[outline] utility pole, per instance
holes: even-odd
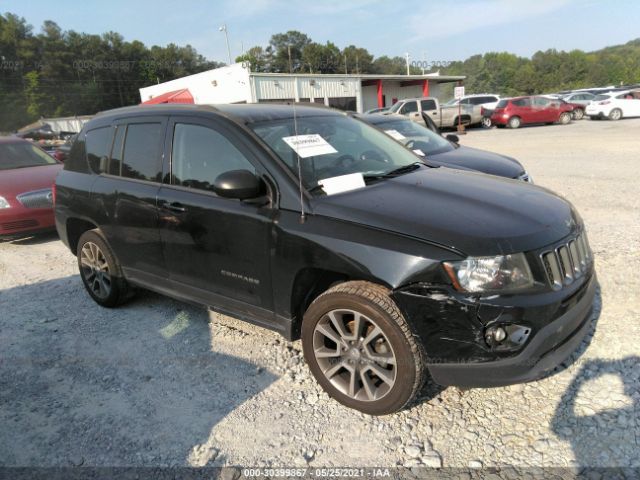
[[[228,32],[226,24],[223,24],[220,28],[219,26],[219,31],[224,32],[225,36],[226,45],[228,56],[228,64],[231,65],[232,63],[230,48],[229,43]]]
[[[406,73],[408,77],[410,74],[410,65],[409,60],[410,56],[408,52],[405,54],[406,60]]]

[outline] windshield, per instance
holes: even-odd
[[[332,115],[297,118],[297,136],[293,118],[266,121],[249,124],[250,128],[265,142],[296,176],[298,176],[298,164],[296,152],[290,144],[296,140],[308,145],[298,148],[300,152],[300,163],[303,185],[310,190],[315,189],[321,180],[359,172],[365,177],[379,177],[390,173],[399,168],[415,164],[418,160],[416,156],[383,133],[372,127],[349,117]]]
[[[6,170],[46,165],[57,164],[56,160],[39,148],[29,143],[17,142],[15,143],[0,143],[0,170]]]
[[[454,148],[449,141],[445,140],[442,136],[419,124],[410,120],[400,119],[394,119],[389,121],[376,124],[377,127],[383,130],[390,136],[398,141],[419,155],[422,153],[427,156],[454,150]]]
[[[400,109],[404,104],[404,102],[397,102],[391,106],[388,110],[390,112],[396,113],[396,112],[400,110]]]

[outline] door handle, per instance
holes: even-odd
[[[165,209],[173,212],[180,213],[186,212],[187,208],[178,202],[169,203],[165,202],[163,202],[161,206]]]

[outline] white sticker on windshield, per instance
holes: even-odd
[[[395,129],[391,129],[389,130],[385,130],[385,134],[386,133],[390,136],[396,140],[403,140],[407,138]]]
[[[320,184],[327,195],[331,195],[364,187],[366,186],[362,173],[355,173],[334,177],[324,179],[318,182]]]
[[[420,149],[413,149],[413,152],[418,155],[421,156],[426,156],[424,152]]]
[[[337,150],[335,149],[318,134],[310,134],[308,135],[303,135],[283,137],[283,140],[302,158],[337,153]]]

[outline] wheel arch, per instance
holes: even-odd
[[[92,222],[84,219],[72,217],[67,219],[66,226],[68,245],[71,251],[75,254],[77,250],[78,242],[82,234],[90,230],[98,228],[98,226]]]

